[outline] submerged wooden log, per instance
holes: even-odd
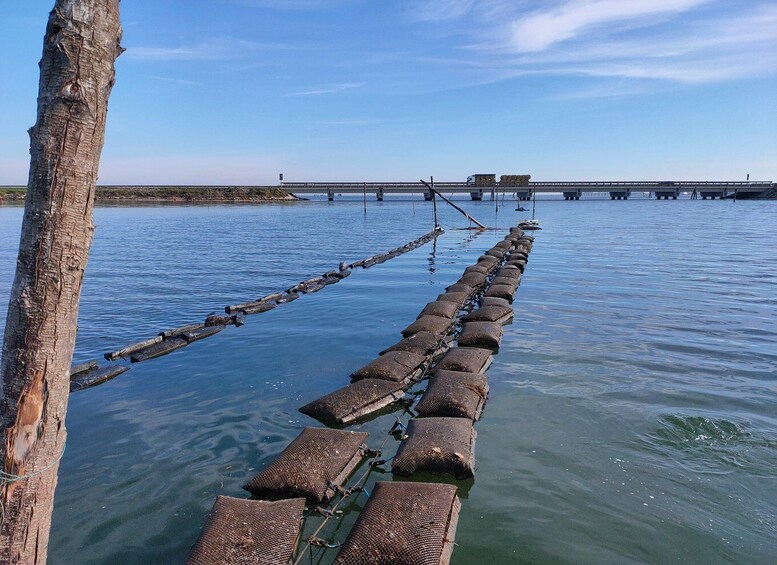
[[[105,359],[113,361],[121,357],[125,357],[133,353],[142,349],[161,342],[163,339],[161,335],[159,335],[152,338],[131,345],[117,351],[106,353],[104,355]]]
[[[240,313],[226,316],[218,315],[214,312],[212,312],[206,317],[204,325],[207,326],[220,326],[235,325],[237,328],[245,324],[245,317]]]
[[[259,305],[266,304],[264,301],[257,300],[231,305],[225,307],[225,313],[233,313],[244,312],[246,308],[253,307]]]
[[[185,332],[180,335],[187,343],[189,343],[200,340],[220,332],[226,327],[224,326],[213,325],[215,326],[204,326],[200,328]]]
[[[339,270],[332,270],[327,272],[322,275],[325,278],[333,278],[342,279],[350,275],[350,271],[346,269]]]
[[[283,292],[279,292],[270,294],[259,299],[242,303],[228,306],[225,308],[225,312],[228,313],[245,312],[249,308],[253,308],[263,304],[272,304],[279,298],[283,297]]]
[[[98,366],[97,360],[91,360],[86,362],[71,366],[70,376],[71,380],[80,373],[90,370],[96,369]]]
[[[292,293],[287,293],[277,300],[277,304],[281,304],[290,302],[295,300],[299,298],[299,294],[296,292]]]
[[[129,370],[130,367],[123,365],[110,365],[100,368],[96,368],[81,372],[75,378],[71,379],[70,386],[70,392],[81,390],[103,383]]]
[[[304,286],[313,286],[322,283],[325,279],[325,277],[321,276],[316,276],[318,277],[313,277],[304,281],[303,280],[300,284]]]
[[[309,294],[317,292],[324,288],[327,284],[322,281],[314,284],[306,285],[299,291],[304,294]]]
[[[189,343],[184,339],[175,337],[154,344],[131,354],[130,359],[133,363],[143,361],[161,356],[172,352],[178,349],[185,347]]]
[[[190,324],[169,330],[164,331],[159,333],[159,335],[166,339],[173,337],[179,336],[184,333],[193,331],[201,328],[206,325],[203,323],[197,323],[193,324]]]
[[[272,302],[258,302],[253,305],[242,308],[242,313],[247,315],[250,314],[255,314],[265,312],[273,309],[276,307],[276,303]]]

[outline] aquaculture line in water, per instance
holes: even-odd
[[[214,312],[208,315],[203,322],[190,324],[164,331],[153,337],[112,352],[105,353],[104,358],[109,361],[128,361],[135,363],[162,356],[187,346],[196,341],[212,336],[230,326],[240,327],[244,324],[246,315],[262,313],[297,299],[302,295],[318,292],[327,286],[338,282],[350,275],[352,270],[359,267],[367,269],[415,249],[427,243],[442,233],[442,229],[436,229],[400,247],[350,263],[341,262],[337,269],[301,282],[285,290],[243,303],[225,306],[226,315],[218,315]],[[116,363],[100,366],[96,359],[72,366],[70,374],[70,392],[85,389],[105,382],[129,370],[130,366],[125,363]]]
[[[300,563],[306,555],[312,560],[323,556],[314,552],[339,549],[333,563],[341,565],[372,563],[449,563],[453,549],[460,505],[454,484],[421,482],[377,482],[371,493],[364,488],[373,468],[391,466],[392,474],[410,477],[422,471],[451,476],[458,481],[474,476],[475,422],[481,417],[488,393],[487,370],[502,339],[503,325],[513,320],[512,304],[534,241],[517,227],[464,271],[463,277],[423,308],[417,319],[402,331],[403,339],[380,353],[375,360],[351,374],[351,383],[301,407],[300,411],[336,428],[306,427],[276,459],[243,486],[258,500],[218,496],[207,522],[187,561],[191,564],[265,562],[272,563]],[[378,447],[367,447],[368,433],[339,429],[390,407],[401,410]],[[342,543],[321,533],[342,514],[340,507],[363,493],[368,498],[352,529]],[[395,455],[385,459],[386,444],[392,436],[402,440]],[[349,478],[365,460],[369,460],[361,474],[349,483]]]

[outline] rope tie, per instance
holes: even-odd
[[[326,548],[336,548],[340,546],[340,544],[332,544],[321,538],[316,537],[312,536],[308,539],[308,543],[312,546]]]
[[[362,486],[357,485],[348,489],[348,494],[359,493],[363,491],[364,491],[364,487]]]
[[[332,490],[336,493],[342,496],[346,496],[346,491],[344,488],[337,484],[331,481],[328,481],[327,486],[328,488]]]
[[[397,420],[392,427],[389,432],[389,434],[397,434],[401,433],[407,429],[406,427],[401,421]]]
[[[0,469],[0,490],[4,491],[7,485],[16,482],[32,478],[39,476],[48,471],[57,465],[65,453],[66,441],[59,455],[50,463],[41,469],[28,474],[18,475],[4,471],[5,470]],[[0,502],[0,528],[5,522],[5,507],[1,499]]]
[[[58,457],[55,458],[51,463],[39,470],[28,474],[20,475],[12,474],[0,469],[0,483],[11,483],[39,476],[52,468],[60,461],[65,451],[66,443],[65,443]]]
[[[331,518],[335,516],[335,512],[333,510],[327,509],[324,508],[319,506],[314,509],[315,512],[324,516],[328,518]]]

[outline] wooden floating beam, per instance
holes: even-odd
[[[104,356],[107,360],[115,360],[121,357],[124,357],[149,346],[162,342],[163,338],[160,334],[152,338],[136,343],[114,352],[105,353]]]
[[[70,392],[81,390],[103,383],[129,370],[130,367],[123,365],[110,365],[100,368],[95,368],[80,372],[76,377],[71,379],[70,384]]]
[[[189,332],[203,328],[206,325],[203,323],[198,323],[196,324],[190,324],[186,325],[173,329],[164,331],[159,333],[159,335],[166,339],[173,337],[178,336],[184,333]]]
[[[135,363],[162,356],[189,345],[185,339],[175,337],[163,341],[157,342],[143,349],[137,351],[131,354],[130,359],[132,363]]]
[[[226,327],[221,325],[215,325],[213,326],[204,326],[199,328],[184,332],[180,335],[188,344],[211,336],[222,331]]]
[[[242,308],[242,314],[254,314],[268,311],[274,309],[276,306],[276,304],[271,302],[257,302],[252,305]]]
[[[99,366],[97,360],[92,360],[79,364],[71,366],[70,376],[71,380],[78,374],[86,371],[95,369]]]

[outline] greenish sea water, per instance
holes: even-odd
[[[777,410],[777,206],[770,202],[629,200],[538,201],[542,225],[514,305],[517,315],[489,372],[491,394],[482,420],[477,425],[477,476],[459,485],[462,508],[452,563],[777,563]],[[71,395],[68,417],[68,447],[61,463],[49,563],[183,563],[217,494],[243,497],[242,482],[268,464],[305,426],[318,424],[296,408],[347,383],[349,374],[400,338],[399,331],[521,216],[509,202],[496,214],[493,203],[459,202],[478,219],[501,230],[478,233],[453,229],[463,225],[455,211],[440,208],[446,233],[435,242],[337,283],[168,356],[136,365],[112,382]],[[370,201],[366,217],[359,200],[246,206],[97,208],[96,235],[83,291],[76,360],[85,360],[239,302],[278,290],[352,260],[395,247],[430,230],[431,205],[417,201]],[[0,207],[0,298],[6,299],[11,285],[22,209]],[[341,542],[365,499],[356,499],[326,535]],[[394,416],[386,415],[355,428],[371,432],[370,444],[379,445]],[[330,549],[313,562],[329,563],[336,552]],[[375,472],[369,481],[393,479]]]

